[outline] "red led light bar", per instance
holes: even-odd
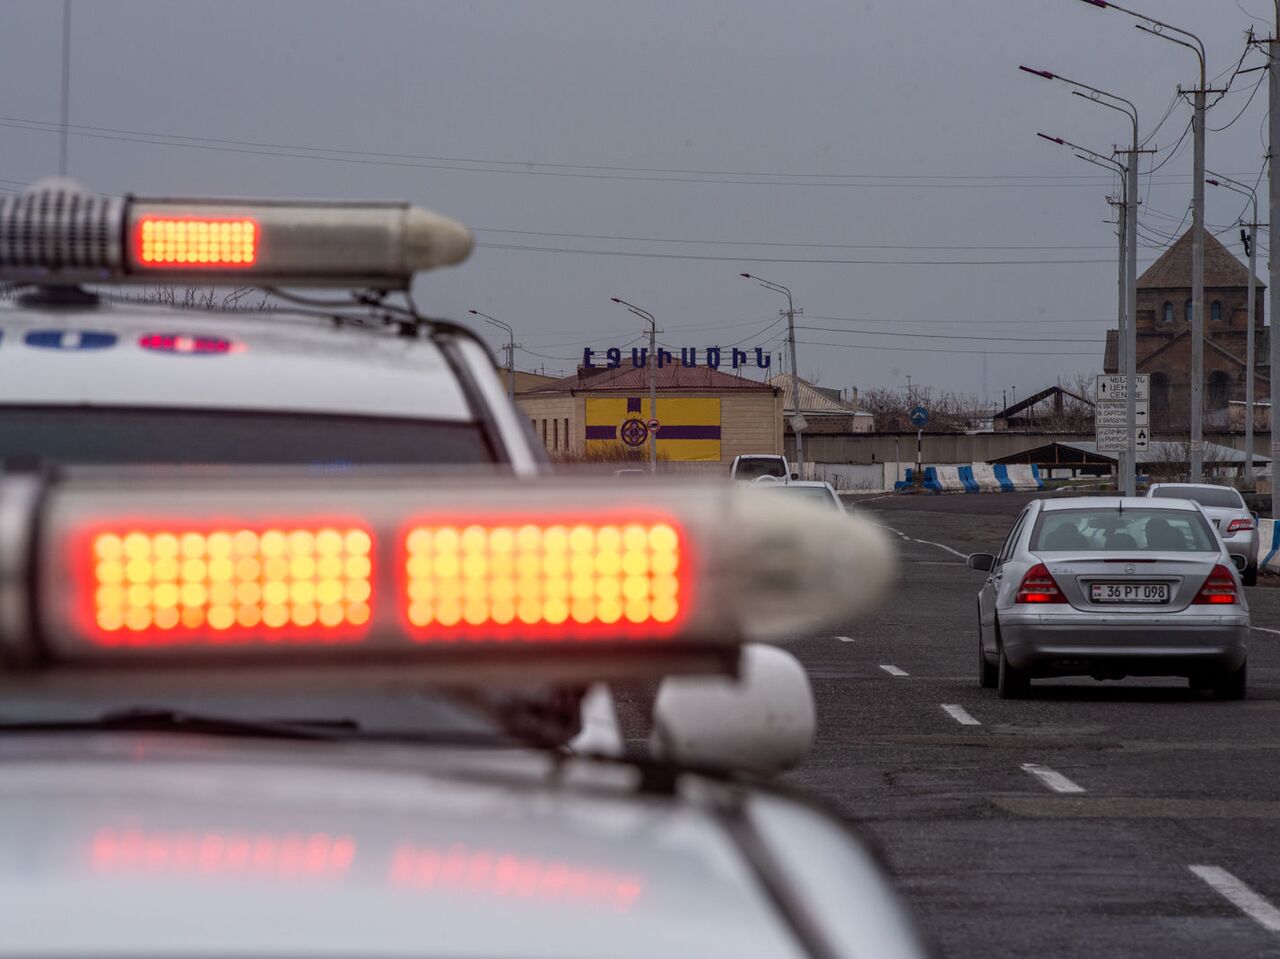
[[[522,517],[462,516],[424,518],[408,526],[399,538],[402,616],[411,637],[423,643],[495,637],[504,641],[662,639],[676,633],[690,609],[692,588],[690,543],[681,525],[671,517],[630,513]]]
[[[135,829],[108,829],[99,830],[92,839],[89,851],[89,866],[94,871],[116,873],[161,873],[267,877],[284,879],[333,877],[344,874],[355,860],[356,844],[350,837],[321,834],[288,833],[279,835],[241,833],[145,832]]]
[[[99,646],[168,646],[186,644],[222,644],[281,639],[318,642],[349,641],[361,638],[372,615],[372,537],[366,529],[351,523],[280,524],[254,527],[233,525],[198,528],[179,522],[165,525],[154,523],[85,530],[73,539],[78,606],[87,635]]]
[[[138,345],[144,349],[162,352],[202,355],[217,355],[244,351],[244,344],[214,337],[192,336],[180,334],[146,334],[138,339]]]
[[[441,850],[404,844],[395,850],[389,872],[389,881],[393,886],[412,889],[466,892],[491,896],[587,903],[627,911],[643,892],[644,884],[641,876],[480,849],[455,844]]]
[[[133,259],[139,266],[157,268],[169,268],[176,266],[203,268],[219,268],[252,266],[257,262],[259,226],[252,218],[175,217],[144,215],[138,220],[134,237]]]

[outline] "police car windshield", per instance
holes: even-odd
[[[0,407],[0,465],[15,468],[54,464],[385,464],[400,465],[488,463],[494,458],[478,424],[416,419],[245,411],[137,408],[31,407]]]

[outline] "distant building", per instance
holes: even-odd
[[[819,387],[799,377],[798,381],[800,396],[799,411],[807,422],[802,432],[807,434],[824,435],[873,432],[875,424],[872,413],[858,410],[856,390],[850,390],[850,398],[846,400],[839,389]],[[792,436],[791,418],[797,412],[792,393],[792,376],[784,373],[773,376],[766,382],[782,391],[785,435]]]
[[[736,455],[748,453],[779,453],[783,450],[781,389],[771,384],[703,367],[685,367],[676,362],[654,370],[657,382],[658,456],[665,461],[703,464],[710,469],[726,468]],[[517,395],[517,402],[550,453],[564,456],[612,458],[631,456],[640,461],[647,457],[647,424],[650,419],[649,368],[634,368],[628,364],[616,369],[580,369],[576,374],[538,385]]]
[[[1189,422],[1191,351],[1191,230],[1187,231],[1139,277],[1137,295],[1137,372],[1151,374],[1151,423],[1155,430],[1185,429]],[[1248,270],[1211,232],[1204,232],[1204,362],[1203,405],[1206,428],[1229,428],[1229,402],[1245,402]],[[1263,326],[1264,284],[1257,282],[1255,305],[1255,388],[1258,401],[1270,397],[1269,328]],[[1110,329],[1107,335],[1104,368],[1107,373],[1118,373],[1118,332]]]

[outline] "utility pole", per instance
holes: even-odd
[[[655,318],[651,313],[626,301],[613,297],[610,301],[624,306],[632,313],[649,323],[649,351],[647,360],[648,378],[650,397],[650,421],[658,423],[656,404],[657,393],[656,376],[656,339],[657,331]],[[649,430],[649,449],[650,473],[656,473],[657,455],[656,457],[657,430]]]
[[[788,334],[794,414],[792,420],[792,427],[795,438],[796,458],[799,470],[803,472],[804,457],[803,448],[803,430],[807,425],[801,412],[798,370],[796,355],[796,342],[794,320],[797,311],[794,307],[791,291],[786,287],[745,272],[740,274],[744,278],[753,279],[766,288],[785,295],[787,302],[786,315],[788,323]]]
[[[1246,247],[1248,258],[1248,292],[1247,315],[1245,441],[1247,454],[1244,477],[1247,486],[1252,489],[1255,482],[1253,458],[1254,446],[1255,362],[1255,298],[1256,238],[1259,225],[1256,189],[1226,176],[1206,171],[1211,176],[1205,181],[1212,185],[1225,187],[1250,199],[1252,215],[1250,223],[1242,223],[1241,235]]]
[[[472,309],[467,312],[482,318],[487,322],[507,332],[508,338],[505,348],[507,353],[508,387],[509,398],[514,402],[515,392],[514,350],[521,345],[514,342],[514,330],[509,324],[476,310]]]
[[[1277,427],[1276,407],[1277,397],[1276,383],[1280,372],[1280,337],[1276,319],[1280,314],[1280,253],[1272,242],[1270,250],[1269,263],[1270,330],[1269,335],[1269,449],[1271,460],[1271,517],[1280,517],[1280,487],[1277,465],[1280,460],[1280,431]],[[1277,170],[1277,159],[1280,155],[1280,0],[1275,0],[1276,18],[1272,36],[1268,42],[1269,66],[1269,223],[1280,224],[1280,174]]]

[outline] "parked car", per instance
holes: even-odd
[[[844,505],[830,483],[823,481],[805,481],[793,480],[785,484],[777,484],[778,488],[786,491],[786,495],[791,496],[794,500],[809,502],[820,507],[840,512],[845,512]]]
[[[978,595],[978,672],[981,686],[998,688],[1001,699],[1026,696],[1033,678],[1084,674],[1100,680],[1149,675],[1185,675],[1194,688],[1210,687],[1219,698],[1238,699],[1245,697],[1249,612],[1236,568],[1201,508],[1191,500],[1137,497],[1084,497],[1070,500],[1033,500],[1019,516],[998,554],[978,553],[968,556],[968,567],[989,574]]]
[[[1230,554],[1244,556],[1247,564],[1241,575],[1244,586],[1256,586],[1258,570],[1258,522],[1239,492],[1231,487],[1208,484],[1170,483],[1152,484],[1146,495],[1155,498],[1174,498],[1190,500],[1199,504],[1217,531]]]

